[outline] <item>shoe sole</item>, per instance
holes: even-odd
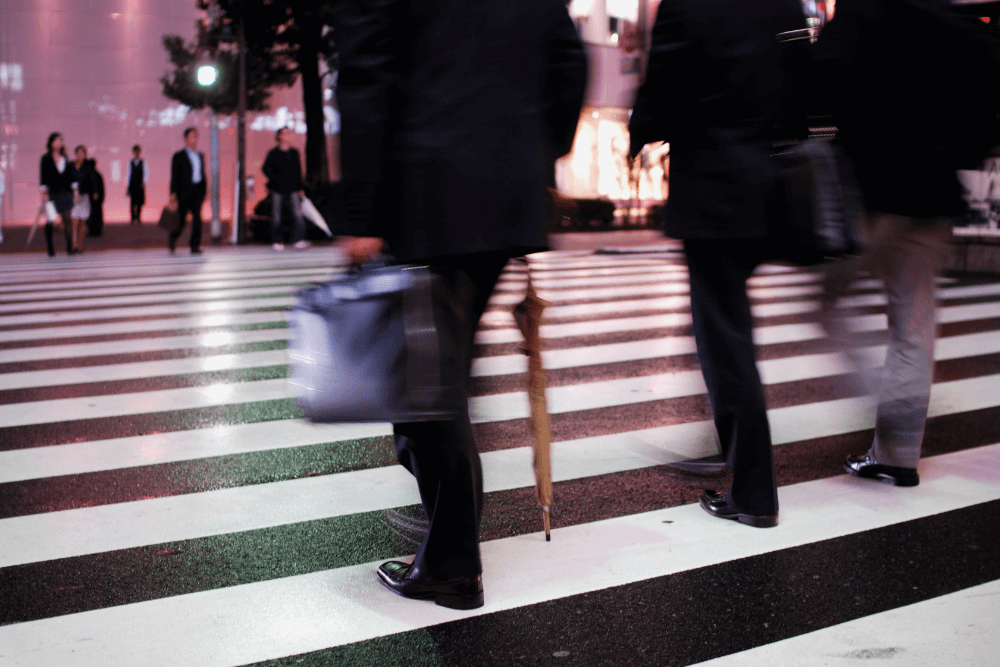
[[[901,478],[884,473],[878,473],[873,475],[863,474],[844,463],[843,466],[846,471],[853,476],[864,479],[868,479],[895,486],[902,487],[915,487],[919,485],[919,477],[915,478]]]

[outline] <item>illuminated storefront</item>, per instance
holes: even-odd
[[[633,165],[627,159],[629,140],[627,127],[630,110],[643,77],[649,35],[660,0],[572,0],[568,8],[587,50],[591,69],[588,93],[571,153],[556,163],[556,186],[561,193],[571,198],[608,200],[617,206],[619,219],[631,207],[631,212],[664,201],[669,193],[669,144],[648,145]],[[818,25],[833,17],[835,0],[803,0],[804,11],[811,24]]]
[[[642,79],[646,26],[650,25],[658,3],[654,0],[573,0],[568,8],[587,51],[591,70],[587,97],[572,152],[556,164],[556,184],[561,193],[577,199],[606,199],[615,202],[630,200],[662,200],[666,194],[664,171],[668,164],[662,159],[668,147],[646,152],[643,159],[631,170],[627,157],[629,142],[627,127],[630,108]]]

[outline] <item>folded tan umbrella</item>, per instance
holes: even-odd
[[[551,439],[551,427],[546,400],[546,378],[541,359],[541,349],[540,326],[543,309],[550,304],[538,297],[531,282],[530,264],[524,259],[527,269],[527,296],[514,310],[515,319],[525,339],[525,350],[528,357],[528,389],[530,405],[529,426],[533,436],[533,464],[536,481],[536,498],[543,511],[543,524],[547,542],[551,540],[550,525],[550,510],[553,498],[550,449]]]

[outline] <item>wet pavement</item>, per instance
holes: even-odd
[[[803,269],[763,266],[749,283],[780,485],[781,524],[769,531],[708,518],[694,503],[704,488],[725,489],[727,477],[683,474],[669,463],[712,456],[717,448],[692,341],[685,265],[676,245],[647,239],[627,253],[600,253],[568,237],[562,250],[532,257],[532,278],[549,306],[542,331],[552,416],[555,495],[552,542],[545,543],[531,473],[524,356],[510,310],[524,295],[524,268],[510,265],[479,328],[471,407],[488,490],[483,521],[486,607],[466,613],[399,598],[379,587],[373,571],[381,561],[413,554],[412,536],[391,529],[390,513],[421,517],[415,484],[393,459],[389,425],[312,425],[302,419],[286,380],[288,331],[283,314],[300,286],[341,271],[341,256],[330,247],[280,253],[258,248],[208,248],[199,258],[158,248],[92,251],[78,257],[4,253],[0,273],[0,665],[730,665],[852,665],[867,659],[907,665],[991,664],[1000,643],[1000,392],[1000,279],[953,276],[941,279],[937,368],[918,488],[902,489],[850,478],[839,465],[845,456],[865,450],[872,436],[872,404],[818,327],[819,275]],[[860,280],[850,300],[855,341],[876,353],[885,340],[884,298],[876,281]]]

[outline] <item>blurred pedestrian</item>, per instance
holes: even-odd
[[[40,164],[40,188],[42,205],[52,202],[50,208],[61,220],[66,241],[67,254],[71,255],[75,253],[73,238],[71,211],[77,194],[76,172],[66,155],[63,136],[56,131],[49,135],[46,145],[46,153],[42,156]],[[48,214],[44,232],[49,256],[55,256],[53,240],[53,216]]]
[[[132,159],[128,162],[127,181],[127,194],[130,200],[130,224],[141,224],[141,212],[146,200],[146,185],[149,175],[145,161],[141,157],[142,151],[141,146],[137,144],[132,147]]]
[[[75,159],[72,165],[76,173],[77,193],[71,212],[73,230],[72,235],[74,249],[78,253],[83,253],[83,242],[85,226],[91,214],[92,201],[95,196],[95,181],[92,164],[87,155],[86,146],[78,145],[74,152]]]
[[[670,142],[671,178],[665,229],[667,235],[683,240],[689,271],[694,335],[723,456],[734,477],[727,493],[705,492],[700,498],[701,506],[711,515],[757,527],[773,527],[778,523],[777,485],[764,394],[756,365],[746,281],[758,264],[769,257],[768,224],[779,201],[778,171],[770,155],[780,126],[787,126],[789,80],[776,34],[806,27],[800,0],[720,0],[709,4],[698,0],[662,0],[653,27],[650,62],[630,120],[631,156],[637,155],[643,145],[657,141]]]
[[[199,134],[195,127],[187,127],[183,134],[185,147],[173,154],[171,163],[170,204],[176,206],[180,221],[180,226],[176,231],[169,234],[168,245],[171,255],[175,252],[177,240],[182,233],[189,213],[191,217],[191,230],[189,243],[192,254],[201,254],[200,246],[202,231],[202,222],[201,211],[206,195],[206,184],[204,155],[197,149]]]
[[[271,199],[271,238],[273,249],[279,251],[284,249],[284,238],[283,221],[287,220],[290,224],[290,233],[289,240],[298,250],[309,247],[309,242],[305,240],[305,224],[302,213],[302,200],[304,196],[300,156],[296,148],[290,146],[291,128],[280,128],[276,134],[277,145],[268,152],[261,170],[268,179],[267,185]]]
[[[340,63],[337,96],[342,117],[341,154],[347,213],[345,245],[355,263],[367,262],[385,248],[399,261],[424,263],[453,286],[467,285],[468,342],[465,349],[451,351],[468,367],[475,328],[507,259],[545,248],[550,201],[546,186],[552,157],[569,153],[581,107],[586,76],[586,57],[563,3],[552,0],[431,0],[422,3],[376,0],[342,3],[336,34]],[[481,463],[466,411],[452,420],[394,424],[396,458],[415,476],[430,526],[411,564],[393,560],[380,566],[377,577],[388,588],[403,597],[434,600],[441,605],[465,610],[483,605],[479,532],[483,496]]]
[[[884,365],[877,379],[878,404],[873,442],[865,454],[849,456],[843,465],[850,474],[906,487],[919,485],[918,467],[933,379],[936,320],[935,281],[954,219],[966,211],[956,169],[976,168],[999,138],[997,130],[998,95],[981,83],[994,77],[1000,67],[1000,41],[977,19],[963,19],[951,13],[947,3],[922,0],[840,0],[834,19],[824,27],[817,46],[816,69],[827,108],[831,109],[843,143],[853,163],[868,209],[865,256],[828,266],[825,321],[832,337],[849,349],[851,340],[843,317],[832,307],[861,270],[881,278],[887,295],[888,347]]]
[[[104,205],[106,194],[104,178],[97,166],[97,158],[90,158],[92,173],[94,192],[91,201],[91,207],[90,216],[87,221],[88,236],[95,237],[99,237],[102,235],[104,223]]]

